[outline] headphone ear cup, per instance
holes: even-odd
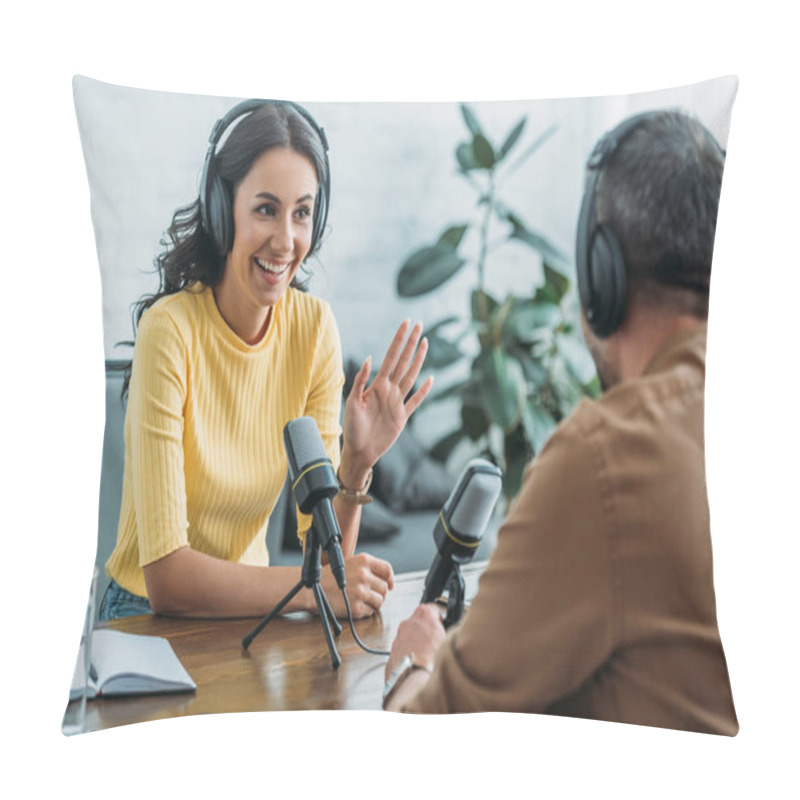
[[[230,250],[232,246],[234,233],[231,203],[228,192],[222,180],[215,170],[211,169],[208,179],[206,202],[209,231],[215,242],[221,256],[225,256]]]
[[[606,225],[597,225],[591,242],[588,267],[590,291],[590,299],[586,308],[587,320],[595,334],[601,338],[606,338],[615,332],[622,323],[626,306],[627,284],[624,258],[619,241],[611,228]]]

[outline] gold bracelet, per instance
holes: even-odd
[[[369,503],[373,500],[367,493],[370,487],[373,476],[373,471],[370,467],[365,484],[361,489],[357,490],[348,489],[343,484],[339,475],[339,471],[337,467],[336,475],[339,486],[339,491],[337,497],[347,504],[356,505],[364,505]]]

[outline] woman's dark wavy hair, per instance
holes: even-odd
[[[230,192],[231,208],[236,190],[255,162],[266,151],[278,147],[288,147],[309,159],[315,168],[319,186],[325,185],[329,179],[324,147],[319,135],[301,113],[287,103],[268,102],[234,122],[223,144],[214,155],[214,166],[225,187]],[[134,336],[144,313],[161,298],[192,287],[199,283],[213,288],[222,280],[227,253],[220,253],[212,236],[205,230],[201,218],[199,196],[195,201],[176,210],[171,223],[160,243],[163,249],[154,261],[160,284],[157,293],[143,295],[132,307],[132,318]],[[122,391],[123,401],[127,395],[131,375],[132,359],[122,366],[125,373]],[[309,278],[300,279],[296,275],[291,286],[304,291]],[[318,250],[318,242],[309,256]],[[132,340],[120,344],[134,345]],[[303,270],[310,277],[304,263]]]

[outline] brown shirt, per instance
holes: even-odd
[[[563,715],[731,735],[738,731],[726,663],[717,626],[704,457],[704,394],[706,327],[701,325],[672,338],[656,355],[641,378],[618,385],[596,401],[584,400],[556,431],[526,473],[522,489],[500,531],[496,548],[465,620],[448,634],[428,685],[402,710],[423,712],[518,711]]]

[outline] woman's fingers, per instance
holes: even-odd
[[[390,379],[399,385],[401,384],[407,373],[422,333],[422,323],[417,323],[412,328],[407,341],[398,361],[391,374]]]
[[[371,367],[371,356],[367,356],[359,371],[356,375],[351,392],[355,399],[360,399],[366,389]]]
[[[424,363],[428,348],[428,339],[424,337],[420,343],[413,361],[407,371],[402,375],[398,385],[404,397],[409,393],[418,377]]]
[[[429,376],[423,384],[406,403],[404,407],[406,411],[407,417],[410,417],[423,401],[433,386],[434,380],[433,376]]]
[[[390,563],[365,553],[360,553],[346,560],[347,572],[347,591],[352,610],[355,616],[367,616],[380,610],[389,592],[394,586],[393,572]]]
[[[390,563],[382,559],[378,558],[366,553],[360,553],[358,557],[362,558],[371,573],[386,584],[390,590],[394,588],[394,581],[393,570]]]
[[[394,366],[403,350],[403,346],[410,324],[410,320],[405,320],[398,329],[390,344],[378,373],[378,376],[389,380],[394,368]]]

